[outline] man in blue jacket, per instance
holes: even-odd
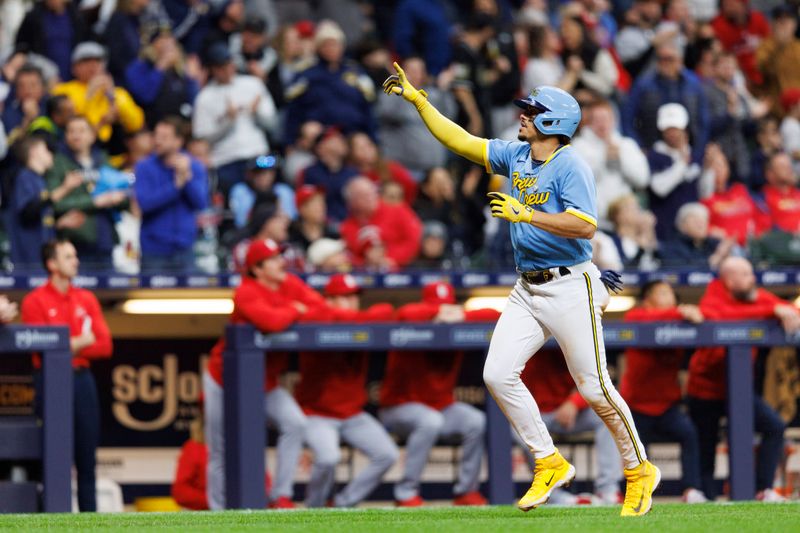
[[[135,194],[142,214],[140,236],[142,272],[184,272],[192,270],[194,263],[193,246],[197,233],[195,214],[207,206],[209,193],[207,171],[201,163],[183,150],[188,125],[180,117],[168,116],[157,122],[154,131],[154,154],[136,164]]]
[[[317,121],[327,126],[337,126],[346,134],[363,131],[376,140],[377,125],[372,108],[375,98],[375,91],[372,81],[358,64],[344,57],[345,45],[345,37],[343,31],[333,21],[324,21],[318,25],[315,37],[318,58],[314,65],[299,73],[293,82],[286,90],[285,97],[288,103],[284,133],[286,144],[291,144],[299,134],[300,125],[308,121]]]

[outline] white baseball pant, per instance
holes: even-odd
[[[264,405],[267,422],[277,428],[279,433],[277,445],[277,462],[271,492],[269,499],[273,501],[280,497],[292,498],[295,472],[303,446],[307,423],[307,419],[291,394],[282,387],[277,387],[265,395]],[[208,448],[209,458],[207,470],[207,494],[210,510],[225,510],[224,421],[223,389],[206,371],[203,376],[205,425],[205,437]]]
[[[531,285],[519,279],[511,292],[507,305],[494,330],[484,368],[484,380],[488,389],[535,458],[542,458],[554,453],[555,448],[534,398],[520,379],[520,375],[529,359],[553,336],[560,346],[569,370],[580,393],[608,427],[616,443],[626,469],[635,467],[646,459],[645,450],[637,433],[629,408],[612,383],[607,371],[601,319],[604,306],[609,302],[609,294],[601,280],[599,271],[590,261],[568,267],[571,274],[561,276],[558,268],[551,269],[555,279],[540,285]]]
[[[486,424],[485,414],[474,407],[460,402],[456,402],[440,411],[421,403],[407,403],[380,410],[379,415],[381,420],[391,432],[407,438],[405,466],[402,478],[394,487],[394,498],[399,501],[406,500],[418,495],[421,476],[431,449],[440,437],[458,436],[462,438],[462,454],[457,481],[453,490],[455,496],[478,490],[480,468],[484,453],[484,439]]]
[[[555,420],[555,412],[543,413],[542,418],[548,430],[563,435],[569,435],[593,431],[595,440],[595,452],[598,474],[594,482],[594,493],[599,495],[608,501],[613,501],[615,496],[620,489],[619,484],[622,477],[622,467],[620,455],[617,450],[615,442],[608,429],[599,417],[590,409],[583,409],[577,415],[574,426],[568,430]],[[512,435],[520,446],[524,449],[530,468],[534,469],[534,458],[517,433],[512,431]],[[561,489],[556,489],[551,496],[550,503],[558,504],[566,500],[559,497],[561,493],[566,492]]]
[[[308,417],[307,442],[314,454],[314,461],[306,495],[306,507],[321,507],[326,505],[335,481],[335,471],[340,459],[340,438],[369,457],[369,464],[357,474],[332,500],[335,507],[353,507],[368,496],[379,484],[383,476],[396,461],[399,453],[396,445],[384,428],[374,417],[364,411],[346,419],[339,419],[312,415]]]

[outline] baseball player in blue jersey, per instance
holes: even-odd
[[[536,88],[524,99],[515,100],[515,104],[523,109],[517,143],[473,136],[442,115],[427,101],[426,94],[412,87],[399,65],[395,64],[396,73],[384,82],[384,92],[399,95],[414,105],[431,133],[450,150],[485,167],[487,171],[511,178],[511,194],[489,193],[492,215],[511,222],[511,235],[519,277],[495,329],[484,368],[484,379],[488,389],[535,458],[534,478],[530,488],[517,504],[525,512],[545,503],[555,488],[568,485],[575,476],[575,469],[555,448],[533,397],[519,378],[526,363],[552,335],[558,341],[578,390],[611,431],[622,457],[627,485],[621,516],[644,516],[652,507],[652,494],[661,480],[660,470],[648,461],[629,409],[613,385],[607,372],[601,318],[610,295],[597,268],[591,262],[591,239],[596,229],[596,191],[591,169],[568,144],[582,117],[579,105],[573,97],[559,88],[544,86]]]

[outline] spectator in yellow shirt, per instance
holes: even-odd
[[[144,126],[144,113],[125,89],[114,85],[113,78],[106,72],[106,50],[101,44],[86,41],[76,46],[71,57],[74,80],[56,85],[51,92],[55,95],[62,94],[68,96],[74,105],[76,114],[85,116],[96,130],[100,142],[107,143],[111,137],[113,128],[121,127],[125,133],[134,133]]]

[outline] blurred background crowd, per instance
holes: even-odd
[[[427,131],[414,108],[379,91],[394,59],[400,62],[414,86],[425,88],[432,104],[476,136],[516,139],[519,118],[511,100],[539,85],[556,85],[574,94],[583,107],[583,122],[572,146],[589,161],[597,182],[600,230],[594,240],[595,260],[602,268],[656,269],[662,267],[715,268],[727,255],[748,255],[756,265],[796,264],[800,259],[800,46],[797,2],[730,0],[379,0],[4,0],[0,5],[0,157],[3,269],[22,273],[38,268],[40,244],[55,235],[74,242],[85,270],[135,272],[223,272],[241,267],[249,241],[270,238],[283,245],[294,271],[513,268],[507,224],[487,217],[486,192],[508,188],[506,181],[448,153]]]

